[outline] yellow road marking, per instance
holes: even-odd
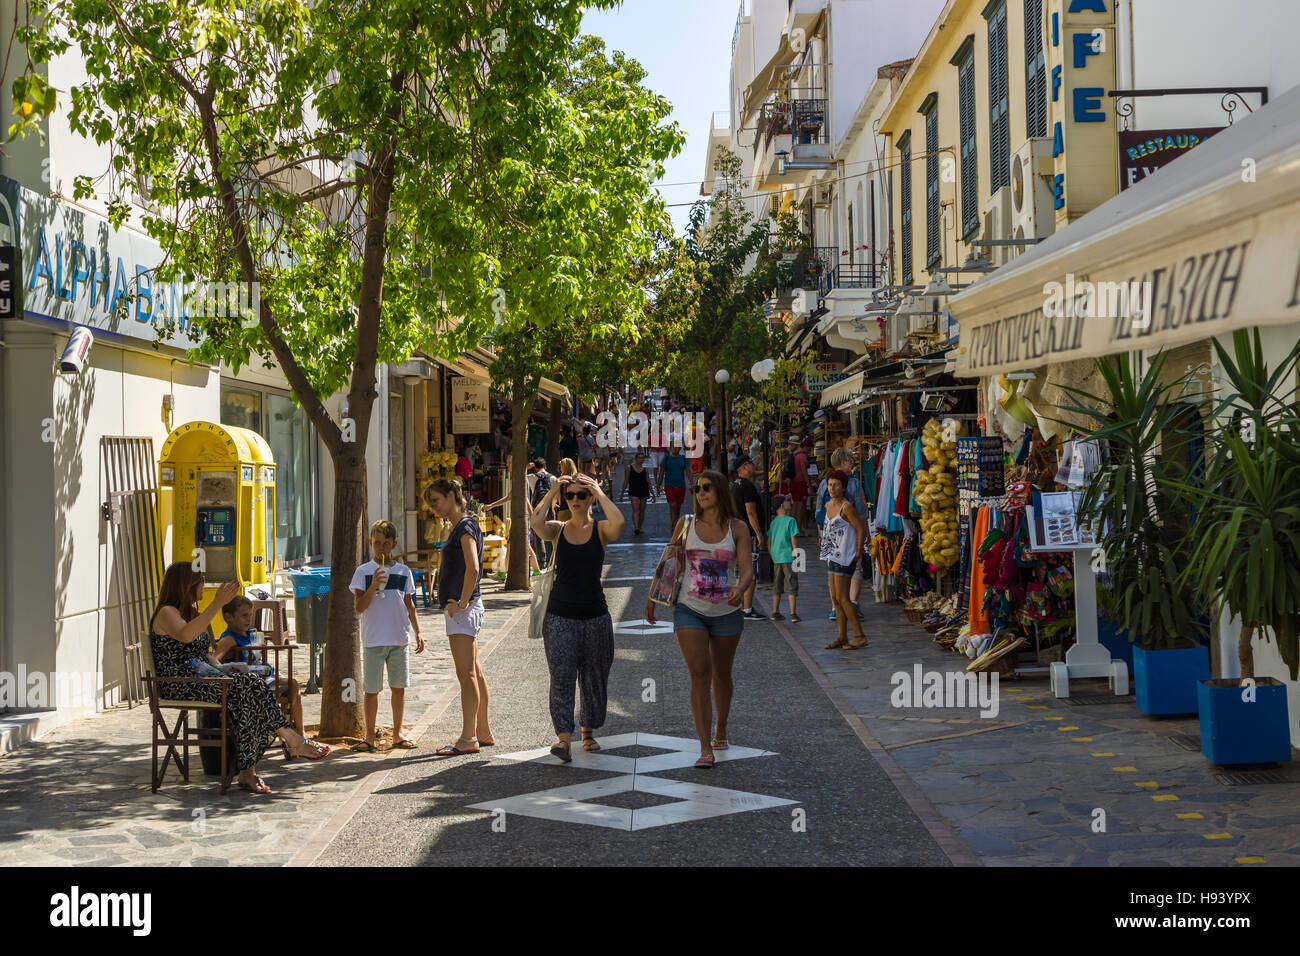
[[[1116,755],[1112,752],[1097,752],[1090,755],[1097,757],[1112,757]]]
[[[1059,716],[1046,716],[1042,719],[1050,721],[1058,721],[1063,720],[1063,717]]]
[[[1158,782],[1154,781],[1150,781],[1146,782],[1139,782],[1135,785],[1139,787],[1154,788],[1158,788]]]
[[[1177,795],[1169,794],[1157,794],[1152,796],[1153,801],[1177,801],[1180,799]]]
[[[1117,766],[1112,768],[1115,772],[1136,772],[1137,767],[1129,766]]]
[[[1175,815],[1179,819],[1203,819],[1203,814],[1196,812],[1187,812],[1185,813],[1179,813]]]
[[[1092,742],[1094,738],[1090,737],[1075,737],[1070,739],[1074,742]]]
[[[1233,834],[1225,832],[1226,833],[1212,834],[1204,834],[1205,839],[1218,839],[1231,838]]]
[[[1080,729],[1075,725],[1070,725],[1066,726],[1057,727],[1058,731],[1072,731]]]
[[[1262,857],[1255,856],[1253,857],[1242,857],[1236,858],[1236,862],[1243,864],[1263,863],[1266,860]]]

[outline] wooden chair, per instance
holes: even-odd
[[[174,760],[185,781],[189,782],[189,747],[220,747],[221,766],[220,779],[221,793],[226,794],[234,775],[230,751],[233,723],[228,706],[228,696],[235,683],[233,677],[207,677],[159,678],[156,672],[150,637],[146,635],[142,642],[143,678],[147,691],[152,724],[152,792],[159,792],[169,762]],[[194,684],[204,681],[215,682],[221,687],[220,703],[197,700],[162,698],[159,685]],[[219,712],[221,725],[215,728],[190,727],[188,718],[190,712]],[[169,728],[166,712],[178,712],[175,724]],[[159,762],[159,746],[166,747],[161,766]]]
[[[421,600],[423,609],[428,610],[430,606],[430,591],[436,571],[436,557],[440,552],[436,550],[423,549],[407,552],[400,556],[400,560],[412,570],[413,580]]]

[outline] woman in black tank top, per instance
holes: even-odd
[[[580,717],[584,750],[592,751],[601,749],[591,732],[605,723],[609,674],[614,656],[613,629],[600,580],[606,545],[619,537],[626,525],[620,509],[605,494],[597,482],[588,475],[561,476],[532,514],[532,530],[542,539],[556,542],[555,577],[543,623],[543,640],[550,677],[549,707],[558,742],[550,751],[566,763],[571,760],[570,742],[574,725],[575,685],[581,685]],[[567,521],[545,520],[555,497],[562,494],[570,515]],[[590,506],[599,500],[606,520],[593,520]]]
[[[633,461],[626,466],[624,480],[620,495],[620,502],[626,492],[630,497],[635,536],[642,533],[647,501],[651,496],[648,474],[644,468],[645,453],[637,452]]]

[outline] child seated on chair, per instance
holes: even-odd
[[[243,649],[253,644],[255,636],[252,627],[254,613],[252,600],[240,594],[222,606],[222,614],[227,626],[217,643],[214,655],[219,660],[223,660],[230,651],[235,650],[233,660],[248,664],[260,663],[252,650]],[[303,733],[302,699],[298,683],[292,676],[282,676],[276,672],[275,679],[279,686],[287,691],[290,701],[291,719],[298,732]]]

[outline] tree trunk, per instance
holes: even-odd
[[[1238,655],[1242,678],[1255,678],[1253,655],[1252,640],[1255,628],[1243,624],[1238,643]]]
[[[511,523],[508,545],[508,561],[506,591],[526,590],[530,589],[530,575],[528,555],[528,525],[526,501],[527,482],[525,481],[526,465],[528,418],[531,402],[516,393],[512,402],[513,427],[512,440],[512,453],[514,464],[510,500],[508,504]]]
[[[558,473],[559,451],[558,443],[560,439],[561,425],[561,399],[551,399],[550,404],[550,412],[547,430],[547,441],[546,454],[548,470]]]
[[[341,460],[335,460],[335,485],[329,602],[326,626],[326,650],[321,686],[321,719],[319,736],[329,738],[360,737],[364,735],[364,720],[359,682],[360,668],[359,626],[350,585],[361,554],[359,545],[365,534],[365,468],[364,447],[345,446]]]

